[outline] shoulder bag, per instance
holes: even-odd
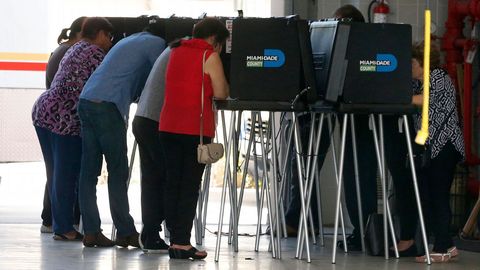
[[[197,159],[199,163],[204,164],[209,164],[217,162],[221,158],[222,158],[224,153],[224,149],[223,144],[217,143],[203,144],[203,122],[204,100],[204,85],[205,59],[207,51],[206,49],[203,55],[202,66],[202,83],[201,102],[200,125],[200,143],[197,148]]]

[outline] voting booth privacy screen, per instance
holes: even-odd
[[[224,47],[221,56],[226,76],[230,84],[230,96],[234,99],[242,101],[302,102],[309,103],[325,100],[334,103],[363,104],[411,104],[411,26],[399,24],[371,24],[329,20],[309,23],[296,17],[264,18],[238,18],[218,17],[224,22],[231,33],[231,38]],[[167,43],[186,36],[191,36],[194,25],[200,19],[174,17],[164,18],[142,16],[137,18],[115,17],[107,17],[114,27],[114,43],[127,36],[141,31],[153,22],[160,29]]]
[[[149,24],[153,24],[153,26],[160,31],[162,38],[164,38],[167,44],[177,39],[192,35],[193,26],[200,19],[187,18],[181,17],[163,18],[142,16],[140,17],[106,17],[114,27],[113,36],[114,36],[113,45],[121,39],[132,34],[143,31]]]
[[[294,18],[250,18],[246,19],[234,19],[232,29],[232,45],[230,75],[230,95],[233,99],[252,101],[282,101],[291,102],[297,98],[307,99],[308,94],[313,93],[314,84],[313,65],[311,60],[311,51],[308,24],[305,20],[301,20]]]
[[[311,41],[317,93],[317,98],[335,102],[341,102],[355,104],[410,104],[412,95],[411,80],[411,26],[399,24],[375,24],[333,21],[311,22]]]

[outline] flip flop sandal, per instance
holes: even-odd
[[[444,263],[449,262],[451,258],[450,254],[446,253],[430,253],[430,259],[432,263]],[[424,255],[422,256],[416,257],[415,261],[419,263],[427,263],[427,259],[426,255]]]
[[[453,260],[458,260],[459,253],[458,249],[454,246],[450,248],[447,251],[447,252],[450,256],[450,259]]]
[[[62,234],[54,233],[53,239],[59,241],[79,241],[83,240],[83,235],[78,232],[76,232],[74,238],[69,238],[66,236]]]

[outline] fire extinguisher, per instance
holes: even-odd
[[[373,9],[373,13],[374,15],[373,22],[376,23],[387,23],[387,15],[389,14],[390,10],[389,6],[383,1],[385,0],[380,0],[376,1],[372,1],[371,5],[372,4],[375,2],[377,3]]]

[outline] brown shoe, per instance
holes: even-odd
[[[134,247],[140,248],[139,241],[138,242],[139,237],[139,233],[137,232],[134,233],[134,234],[127,236],[123,237],[117,236],[117,238],[115,242],[116,245],[123,247],[133,246]]]
[[[99,232],[95,234],[85,234],[84,238],[83,239],[83,245],[86,247],[112,247],[116,244],[115,243],[109,239],[100,232]]]

